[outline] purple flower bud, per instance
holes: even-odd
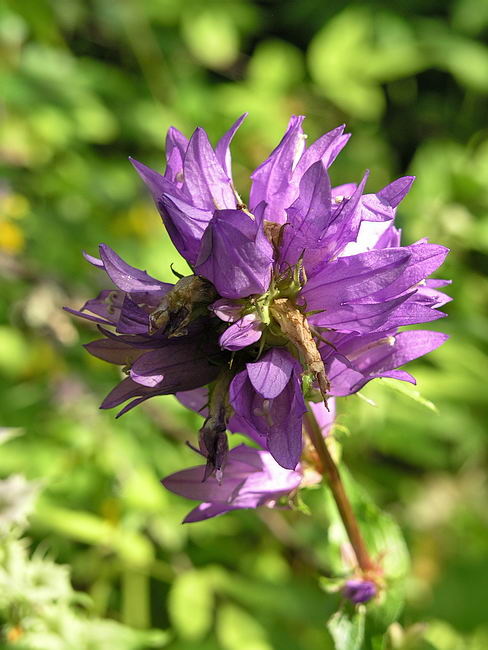
[[[219,343],[222,348],[227,350],[236,351],[249,346],[257,342],[261,337],[263,327],[257,315],[255,314],[248,314],[234,323],[226,329],[219,339]]]
[[[345,598],[356,604],[366,603],[367,602],[374,598],[377,593],[377,587],[372,581],[356,579],[347,581],[343,588],[342,592]]]

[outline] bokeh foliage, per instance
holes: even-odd
[[[251,112],[233,147],[236,184],[245,196],[249,173],[277,143],[291,113],[304,113],[310,139],[345,121],[354,138],[332,168],[335,184],[358,179],[365,168],[371,168],[370,192],[405,172],[417,175],[417,182],[399,211],[406,243],[426,236],[453,249],[441,276],[453,279],[448,319],[437,325],[452,336],[449,343],[413,368],[422,398],[380,380],[363,390],[367,401],[356,396],[341,400],[337,431],[350,472],[379,506],[391,513],[405,533],[411,557],[403,616],[373,648],[482,649],[488,647],[486,601],[488,536],[486,470],[486,374],[488,366],[488,46],[488,2],[484,0],[409,2],[231,1],[123,0],[7,0],[0,6],[0,83],[3,98],[0,145],[3,170],[0,188],[0,347],[1,425],[24,430],[0,448],[0,473],[38,481],[39,495],[28,532],[34,551],[69,566],[74,587],[90,596],[90,616],[112,618],[124,624],[126,647],[146,647],[149,639],[134,632],[154,628],[169,632],[154,641],[174,650],[309,649],[335,647],[325,622],[340,601],[327,580],[337,568],[339,531],[326,494],[318,489],[305,498],[315,517],[299,512],[239,512],[194,526],[180,526],[189,503],[162,490],[158,478],[196,461],[183,442],[194,437],[199,417],[182,410],[172,398],[159,398],[116,421],[111,413],[97,412],[98,403],[117,378],[116,370],[88,356],[80,346],[96,334],[90,326],[72,321],[61,309],[62,304],[77,306],[101,289],[105,280],[81,259],[81,248],[93,253],[104,240],[132,264],[170,281],[170,263],[187,272],[162,230],[158,216],[126,158],[129,154],[159,169],[162,163],[165,130],[172,124],[189,134],[199,124],[215,139],[244,110]],[[23,628],[0,598],[0,615],[5,647],[54,648],[54,640],[22,641]],[[60,630],[74,620],[69,593],[55,607]],[[385,561],[403,560],[390,530]],[[364,506],[367,535],[379,524],[370,507]],[[362,621],[343,636],[354,649]],[[85,628],[86,648],[105,647]],[[35,611],[41,621],[52,616],[52,603]],[[16,536],[13,543],[26,563],[29,553]],[[107,632],[107,647],[125,647]]]

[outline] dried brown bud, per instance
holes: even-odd
[[[314,373],[317,379],[324,401],[330,388],[330,384],[327,378],[324,365],[306,317],[302,312],[298,310],[288,298],[281,298],[274,301],[270,307],[270,312],[279,325],[282,332],[295,346],[298,350],[307,369]]]
[[[189,323],[200,315],[206,313],[207,307],[217,296],[214,288],[208,281],[198,276],[192,275],[180,279],[175,285],[173,289],[166,294],[158,306],[150,316],[150,333],[160,330],[167,332],[169,337],[176,337],[186,335]]]

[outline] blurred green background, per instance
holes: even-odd
[[[311,140],[344,121],[354,136],[331,170],[334,184],[358,180],[365,168],[371,169],[369,192],[405,173],[417,175],[417,181],[398,213],[406,244],[425,236],[453,250],[439,276],[453,279],[449,318],[436,324],[452,338],[426,360],[411,365],[422,397],[377,380],[363,391],[368,401],[355,396],[340,401],[337,432],[349,470],[370,496],[401,525],[411,556],[404,613],[380,648],[487,649],[488,529],[486,470],[488,315],[488,1],[479,0],[387,2],[198,0],[10,0],[0,4],[1,89],[0,154],[3,171],[0,186],[0,426],[20,429],[1,433],[0,476],[21,475],[3,486],[0,504],[0,647],[46,650],[165,647],[176,650],[311,650],[335,647],[324,625],[340,598],[323,590],[316,577],[333,573],[334,530],[328,526],[323,490],[312,493],[313,518],[301,512],[243,511],[196,525],[179,525],[191,504],[161,489],[159,478],[196,462],[183,441],[194,438],[199,417],[182,410],[172,397],[155,399],[118,420],[96,407],[118,378],[117,369],[86,355],[80,344],[96,337],[96,329],[61,312],[62,304],[77,307],[107,285],[107,279],[83,261],[81,248],[95,254],[99,241],[107,242],[130,263],[170,281],[170,261],[185,272],[160,224],[160,218],[127,159],[128,155],[161,169],[166,128],[174,124],[188,135],[200,124],[214,141],[244,110],[251,113],[233,143],[234,177],[241,194],[247,194],[249,173],[277,143],[291,113],[307,115],[305,129]],[[21,518],[35,492],[39,493],[26,530]],[[395,559],[396,549],[385,542],[385,555]]]

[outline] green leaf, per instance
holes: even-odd
[[[222,646],[226,650],[241,650],[246,647],[246,650],[272,650],[272,647],[266,639],[266,634],[264,629],[254,617],[249,614],[243,609],[232,604],[224,604],[219,609],[217,623],[217,636]]]
[[[191,570],[179,575],[174,582],[169,593],[168,604],[169,615],[173,625],[181,637],[188,640],[201,640],[209,631],[212,623],[213,607],[213,590],[211,576],[207,575],[205,571]]]
[[[270,39],[259,44],[254,52],[249,64],[248,73],[249,81],[255,86],[261,86],[268,91],[272,88],[277,90],[289,88],[300,82],[303,78],[304,73],[303,58],[301,52],[291,44],[277,39]]]
[[[336,613],[328,621],[327,626],[334,640],[336,650],[362,650],[365,633],[366,609],[363,605],[355,610],[348,606],[343,610]]]
[[[14,438],[18,437],[24,433],[23,429],[14,427],[0,427],[0,445],[5,443]]]
[[[423,397],[418,389],[414,388],[411,384],[407,384],[394,379],[382,378],[382,383],[390,389],[404,395],[429,410],[437,414],[439,413],[438,409],[434,403]]]
[[[186,16],[183,25],[183,33],[187,44],[191,52],[200,62],[209,67],[219,69],[224,68],[232,64],[238,55],[239,39],[236,26],[221,7],[216,7],[195,11]]]
[[[118,553],[122,559],[134,566],[146,566],[153,561],[153,547],[149,540],[144,536],[136,531],[126,529],[121,526],[115,526],[109,522],[87,511],[77,511],[52,505],[46,498],[40,498],[35,513],[35,519],[38,524],[49,527],[63,536],[90,544],[108,547]]]
[[[372,24],[370,12],[361,7],[352,7],[343,11],[330,20],[317,34],[311,42],[308,53],[308,62],[312,77],[327,96],[341,108],[353,115],[367,120],[378,118],[384,110],[384,96],[380,87],[365,74],[364,64],[372,54],[371,35]]]

